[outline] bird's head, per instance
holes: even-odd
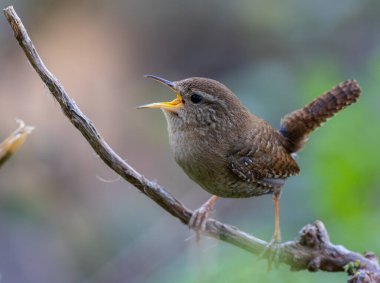
[[[176,94],[176,98],[169,102],[161,102],[144,105],[137,108],[160,108],[164,112],[169,124],[174,124],[192,128],[196,127],[209,126],[213,124],[221,124],[225,126],[234,126],[239,119],[244,119],[248,112],[237,97],[227,87],[215,80],[205,78],[195,77],[173,82],[153,75],[147,75],[146,77],[151,78],[167,86]]]

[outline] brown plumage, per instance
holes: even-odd
[[[195,212],[189,225],[196,230],[202,230],[217,196],[233,198],[250,197],[273,193],[275,203],[276,215],[274,242],[276,245],[280,241],[279,222],[279,207],[278,203],[281,190],[287,178],[299,173],[299,168],[292,155],[302,148],[311,132],[340,110],[356,101],[360,94],[359,86],[353,79],[342,83],[318,98],[303,108],[286,115],[282,120],[280,130],[276,130],[264,120],[250,113],[233,93],[222,84],[214,80],[203,78],[191,78],[175,82],[171,82],[155,76],[148,76],[163,83],[171,88],[178,97],[171,102],[155,103],[143,106],[140,108],[162,108],[168,123],[169,140],[176,161],[188,175],[204,189],[214,195],[208,202]]]
[[[314,100],[304,107],[288,114],[281,120],[281,125],[280,132],[286,139],[285,147],[287,148],[289,152],[297,152],[302,148],[307,140],[309,134],[317,128],[321,126],[325,121],[333,116],[338,112],[348,106],[357,101],[361,92],[359,85],[355,80],[348,80],[341,83]]]

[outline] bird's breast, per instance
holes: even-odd
[[[177,133],[173,135],[169,133],[170,144],[174,154],[175,159],[178,164],[190,178],[200,185],[203,189],[216,196],[233,198],[250,197],[260,194],[268,193],[270,191],[258,191],[257,185],[244,182],[231,172],[226,165],[227,145],[221,138],[219,141],[210,140],[210,135],[205,132],[198,131],[196,138],[193,132],[187,133],[185,132]]]
[[[189,174],[198,171],[196,175],[202,175],[206,168],[211,166],[220,167],[223,163],[222,150],[219,145],[216,145],[211,141],[209,136],[207,136],[206,131],[198,131],[196,135],[192,132],[182,132],[175,134],[169,136],[170,144],[174,154],[174,157],[178,164]]]
[[[225,170],[225,158],[223,152],[225,151],[222,145],[214,142],[207,133],[207,131],[198,130],[197,133],[184,131],[174,134],[169,134],[169,141],[174,154],[175,159],[178,164],[185,172],[189,177],[201,185],[205,189],[209,191],[209,187],[216,185],[215,182]]]

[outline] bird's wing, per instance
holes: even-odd
[[[233,149],[227,157],[227,165],[230,170],[240,178],[245,181],[258,183],[265,186],[273,187],[282,186],[286,178],[299,173],[299,168],[296,162],[289,153],[288,154],[281,144],[277,143],[274,144],[266,143],[266,147],[251,145]]]

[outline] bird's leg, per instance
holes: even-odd
[[[279,204],[281,192],[276,192],[273,194],[273,198],[275,210],[275,228],[274,233],[273,240],[279,243],[281,242],[281,238],[280,223],[280,208]]]
[[[200,232],[206,230],[206,224],[210,214],[212,211],[215,203],[218,198],[218,196],[213,195],[209,200],[204,203],[201,207],[194,211],[190,220],[188,224],[189,228],[195,230],[196,234],[196,242],[198,243],[200,239]]]
[[[281,240],[280,223],[280,210],[279,203],[281,194],[281,190],[276,190],[273,194],[272,196],[274,204],[275,212],[275,225],[274,234],[272,239],[261,254],[260,257],[267,257],[268,259],[268,270],[271,270],[273,262],[274,262],[276,267],[278,267],[279,263],[280,249]]]

